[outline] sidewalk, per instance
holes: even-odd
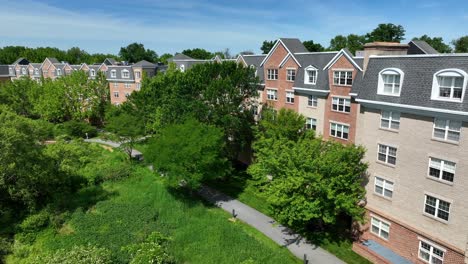
[[[104,140],[97,138],[90,138],[92,139],[87,139],[83,140],[86,142],[95,143],[106,145],[111,147],[116,148],[120,147],[120,143],[115,142],[106,140]],[[135,149],[132,149],[132,151],[131,156],[134,158],[142,157],[142,153],[139,151]]]
[[[303,259],[305,253],[309,264],[339,264],[345,263],[330,253],[319,247],[309,243],[298,235],[291,232],[289,229],[278,224],[271,218],[248,206],[234,199],[207,186],[203,186],[199,192],[202,197],[220,207],[231,214],[234,209],[238,219],[239,219],[255,228],[267,236],[278,244],[286,247],[296,256],[301,259]]]

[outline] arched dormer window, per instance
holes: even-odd
[[[400,96],[404,75],[403,71],[397,68],[388,68],[383,70],[379,73],[378,86],[378,92],[376,93],[383,95],[396,96]]]
[[[26,68],[22,68],[22,74],[25,75],[27,74],[27,72]]]
[[[90,76],[94,77],[96,75],[96,71],[93,69],[91,69],[90,72]]]
[[[39,69],[37,68],[34,69],[34,74],[37,75],[39,75]]]
[[[457,102],[462,102],[463,100],[467,84],[468,74],[462,70],[456,69],[445,69],[438,72],[434,74],[432,92],[431,99],[434,100],[452,101]]]
[[[180,70],[181,72],[185,72],[185,65],[183,64],[181,65],[180,66]]]
[[[130,76],[129,75],[129,71],[125,69],[126,70],[122,70],[121,74],[122,72],[122,78],[129,78]]]
[[[309,66],[305,68],[304,77],[304,83],[307,84],[316,85],[317,80],[318,72],[317,68],[316,68],[312,66]]]
[[[56,73],[57,71],[57,76],[63,75],[62,74],[61,69],[57,69]]]

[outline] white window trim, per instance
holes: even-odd
[[[141,78],[141,72],[139,71],[135,71],[135,78]]]
[[[57,69],[56,72],[57,72],[57,76],[61,76],[62,74],[62,73],[61,69]]]
[[[185,72],[185,65],[183,64],[182,63],[179,67],[179,68],[181,72]]]
[[[377,162],[388,166],[395,167],[397,162],[397,155],[393,156],[395,157],[395,164],[390,163],[388,162],[389,152],[390,147],[395,148],[398,154],[398,147],[393,145],[391,145],[384,143],[377,143]],[[385,153],[386,157],[385,161],[383,161],[379,160],[380,149],[380,145],[386,146],[387,147]]]
[[[333,96],[332,98],[331,111],[335,112],[344,113],[348,114],[351,113],[351,101],[350,97]],[[333,108],[333,102],[334,98],[336,98],[338,99],[337,108],[335,111]],[[340,111],[339,109],[340,103],[340,99],[344,100],[343,111]],[[346,101],[350,101],[349,102],[350,111],[348,113],[346,110]]]
[[[90,76],[92,77],[96,76],[96,71],[93,69],[91,69],[90,72]]]
[[[127,70],[125,69],[121,71],[122,75],[122,78],[127,79],[131,78],[130,77],[130,72]],[[124,74],[124,73],[128,73],[128,75],[126,78]]]
[[[378,79],[378,87],[377,94],[382,95],[399,97],[401,93],[404,76],[404,72],[401,70],[397,68],[386,68],[379,72]],[[400,81],[399,85],[400,85],[398,94],[389,93],[385,93],[384,91],[384,87],[383,74],[399,74],[400,76]]]
[[[463,122],[462,121],[449,119],[443,118],[439,118],[435,117],[433,123],[432,139],[442,141],[450,142],[458,144],[461,140],[461,134],[463,126]],[[454,131],[456,130],[450,130],[449,127],[449,123],[453,121],[454,122],[461,122],[460,131],[456,131],[457,132],[459,132],[459,140],[457,141],[449,140],[448,137],[449,131]],[[446,121],[444,138],[438,138],[433,135],[435,135],[436,125],[436,119],[444,120]],[[436,129],[440,129],[442,128],[438,128]]]
[[[336,68],[332,70],[332,84],[335,86],[344,86],[351,87],[353,84],[354,83],[353,74],[354,69],[336,69]],[[335,84],[335,72],[351,72],[351,84]],[[347,73],[345,76],[347,77]],[[344,79],[347,80],[347,78]],[[341,74],[340,75],[341,77]]]
[[[306,117],[306,129],[312,130],[316,131],[317,130],[318,120],[316,118],[312,117]],[[307,125],[310,125],[311,127],[312,128],[307,128]],[[315,123],[315,130],[313,127],[313,123]]]
[[[307,107],[310,108],[317,108],[318,106],[318,96],[314,95],[308,95],[307,98]],[[311,106],[309,103],[309,101],[312,101],[314,104],[314,101],[316,105],[314,107],[313,103]],[[309,99],[312,97],[312,100]]]
[[[286,95],[286,103],[289,104],[294,104],[295,102],[295,95],[293,90],[287,90],[285,91]],[[291,99],[292,99],[292,101],[287,101]],[[292,93],[292,97],[288,95],[291,95]]]
[[[329,132],[330,137],[336,138],[344,140],[349,140],[351,126],[349,124],[343,123],[332,121],[330,121],[330,125]],[[341,130],[342,136],[343,137],[340,137],[332,135],[332,124],[341,125],[342,127],[342,132]],[[348,128],[348,138],[344,138],[343,136],[343,132],[344,126],[347,126]]]
[[[436,248],[444,253],[444,257],[442,258],[442,262],[444,261],[446,250],[445,248],[438,245],[426,239],[422,238],[418,236],[419,243],[418,248],[418,258],[423,261],[427,263],[431,263],[433,252],[433,248]],[[421,246],[422,245],[421,242],[423,242],[431,246],[431,251],[427,253],[429,253],[430,257],[429,261],[428,261],[424,259],[420,256]],[[424,249],[426,252],[428,251]],[[435,257],[438,259],[440,258]]]
[[[396,132],[400,130],[399,129],[401,124],[401,112],[384,110],[381,110],[380,119],[379,129],[380,128],[385,130],[389,130],[394,131]],[[382,127],[382,121],[383,119],[388,121],[389,123],[389,127]],[[384,119],[383,116],[383,112],[389,112],[390,114],[388,119]],[[397,122],[399,128],[397,129],[392,128],[391,124],[393,123],[391,122]],[[397,121],[393,119],[393,115],[394,113],[398,113],[399,114],[399,118],[398,121]]]
[[[311,66],[306,67],[304,71],[304,82],[305,84],[316,85],[317,80],[318,76],[318,69],[310,65]],[[309,71],[315,71],[315,82],[309,82]]]
[[[374,176],[374,186],[373,193],[381,197],[391,200],[393,197],[395,182],[384,177],[380,176]],[[377,178],[381,179],[383,180],[383,184],[382,188],[383,190],[382,194],[379,193],[374,190],[376,189],[375,187],[377,182]],[[391,189],[387,188],[386,189],[387,185],[391,185],[386,182],[391,183],[389,182],[393,183],[391,184],[392,197],[385,196],[385,189],[389,190]]]
[[[267,70],[267,80],[278,80],[279,78],[279,70],[274,68],[270,68],[268,69]],[[276,79],[271,79],[270,76],[269,71],[273,71],[273,74],[271,74],[273,77],[276,76]],[[274,73],[276,70],[276,74]]]
[[[439,195],[428,192],[424,192],[423,209],[423,215],[440,222],[445,224],[449,223],[449,222],[451,218],[450,217],[453,206],[453,200],[449,199],[448,199]],[[448,202],[450,205],[448,213],[449,215],[449,220],[445,220],[441,218],[438,217],[437,214],[440,201],[441,200],[445,202]],[[427,195],[432,197],[437,198],[435,215],[430,214],[425,212],[426,206]]]
[[[266,95],[266,99],[270,101],[278,101],[278,89],[276,88],[266,88],[266,93],[267,91]],[[268,95],[268,91],[270,91],[268,90],[275,91],[276,97],[276,99],[269,99]]]
[[[465,71],[458,69],[452,68],[448,68],[450,69],[444,69],[437,72],[433,75],[433,82],[432,87],[431,100],[442,101],[455,102],[462,103],[464,99],[468,80],[468,75]],[[460,76],[460,74],[463,78],[462,93],[461,99],[441,98],[439,96],[439,87],[437,77],[440,75],[444,75],[449,76]],[[453,74],[453,72],[457,73],[458,74]]]
[[[116,78],[116,70],[111,70],[111,78]]]
[[[427,178],[451,185],[453,185],[455,181],[457,166],[457,162],[450,160],[449,160],[442,158],[431,156],[429,158],[428,167]],[[455,164],[454,173],[453,171],[454,177],[453,181],[448,181],[443,179],[442,176],[445,167],[445,163],[448,162],[450,162]],[[437,178],[434,178],[436,177],[430,175],[431,161],[432,159],[436,159],[441,161],[440,173],[439,174]]]
[[[388,225],[388,235],[390,238],[390,231],[391,223],[390,223],[386,221],[382,220],[382,218],[377,217],[372,214],[371,215],[370,228],[370,232],[376,236],[384,240],[388,241],[388,238],[385,238],[380,234],[382,230],[382,223]],[[372,218],[373,218],[378,221],[379,221],[379,227],[378,225],[379,232],[378,234],[374,232],[373,233],[372,224]]]

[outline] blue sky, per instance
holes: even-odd
[[[90,52],[117,53],[121,47],[133,42],[139,42],[161,54],[166,52],[173,53],[185,49],[198,47],[213,51],[229,48],[234,54],[244,50],[251,50],[258,53],[263,40],[270,40],[280,37],[296,37],[302,40],[313,40],[327,47],[331,38],[339,34],[363,34],[370,31],[380,23],[388,23],[401,24],[406,28],[406,40],[425,34],[443,37],[446,42],[464,35],[468,35],[468,0],[425,1],[419,0],[397,0],[389,1],[369,0],[327,1],[305,0],[271,1],[267,0],[247,1],[243,0],[231,1],[167,0],[82,0],[76,1],[58,0],[38,1],[34,0],[22,1],[0,0],[0,46],[15,45],[36,46],[53,46],[63,49],[78,46]]]

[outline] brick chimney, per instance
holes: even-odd
[[[403,44],[396,42],[373,42],[371,43],[366,43],[364,46],[364,58],[363,67],[364,71],[366,70],[370,55],[406,55],[408,50],[409,46],[408,44]]]

